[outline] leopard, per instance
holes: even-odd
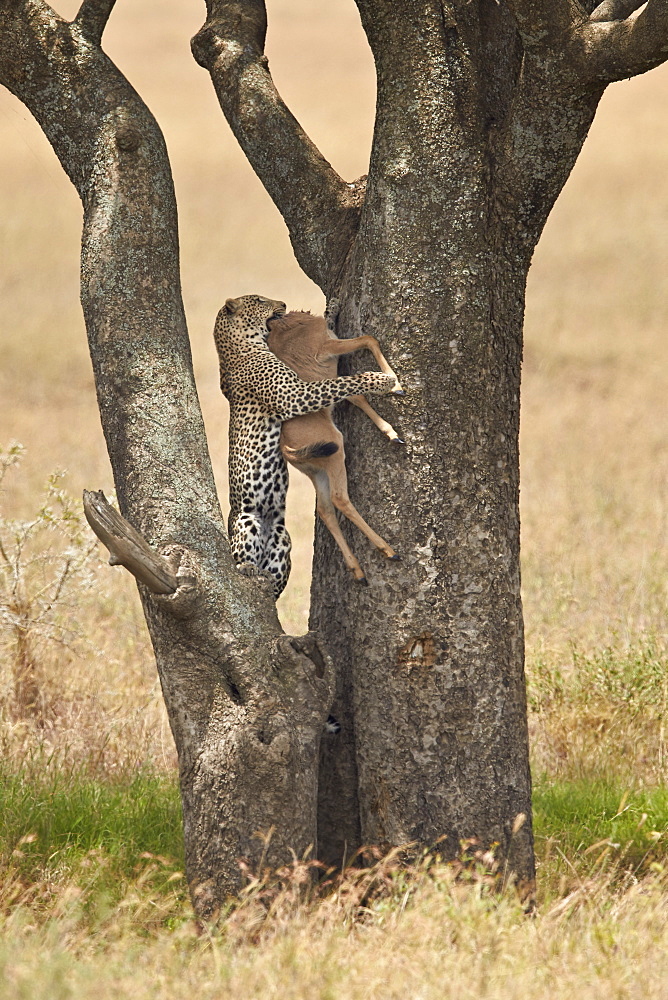
[[[306,382],[273,354],[267,343],[270,321],[286,314],[286,303],[254,294],[227,299],[218,313],[214,328],[214,340],[219,360],[221,389],[229,403],[229,503],[228,532],[232,555],[238,571],[247,576],[264,576],[272,582],[275,600],[283,591],[289,579],[291,542],[285,523],[285,508],[288,485],[287,466],[280,449],[281,424],[286,420],[330,406],[353,394],[404,395],[395,377],[377,371]]]

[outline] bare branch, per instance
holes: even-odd
[[[117,0],[83,0],[74,22],[80,29],[84,37],[93,44],[99,45],[110,15]]]
[[[127,569],[154,594],[166,595],[175,593],[178,588],[178,581],[165,559],[155,553],[144,539],[121,514],[109,504],[103,492],[84,491],[83,496],[84,513],[91,528],[110,552],[109,565],[122,565]]]
[[[649,0],[646,4],[638,0],[604,0],[589,14],[579,0],[558,0],[554,3],[529,0],[506,0],[507,5],[515,17],[527,54],[538,53],[550,62],[553,73],[562,82],[567,79],[575,86],[598,82],[607,83],[639,74],[660,64],[668,58],[668,0]]]
[[[192,41],[192,50],[197,62],[209,71],[222,109],[245,154],[286,221],[296,256],[306,273],[324,289],[330,290],[347,255],[357,230],[363,193],[362,185],[345,183],[316,148],[284,103],[273,83],[264,51],[266,28],[265,0],[207,0],[207,21]]]
[[[661,64],[668,59],[668,0],[648,0],[646,5],[635,3],[630,0],[608,0],[593,11],[592,18],[578,29],[573,38],[573,47],[582,76],[586,79],[610,82],[640,74]],[[605,20],[607,14],[611,19]]]

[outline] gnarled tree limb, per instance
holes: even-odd
[[[248,159],[285,219],[296,256],[304,271],[324,289],[331,289],[348,253],[358,227],[363,188],[359,182],[349,184],[343,181],[310,140],[282,100],[272,80],[265,55],[266,15],[264,0],[207,0],[207,21],[192,41],[193,53],[198,63],[209,71],[223,112]]]
[[[578,155],[606,86],[612,81],[644,72],[668,59],[668,0],[650,0],[645,6],[636,0],[606,0],[593,9],[574,0],[543,1],[505,0],[517,23],[524,48],[524,57],[511,110],[499,133],[497,177],[503,205],[513,201],[517,208],[518,234],[525,253],[530,254],[540,235],[544,223]]]
[[[110,505],[102,491],[83,491],[83,503],[85,516],[93,531],[110,552],[109,565],[122,565],[154,594],[166,595],[175,593],[178,587],[178,581],[165,559],[154,552],[139,532],[114,508]]]

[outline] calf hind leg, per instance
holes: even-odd
[[[397,561],[401,558],[385,540],[372,529],[359,513],[352,503],[347,495],[343,496],[339,493],[332,492],[332,501],[335,507],[364,533],[376,548],[377,548],[389,559]]]
[[[316,506],[317,513],[332,535],[342,554],[345,563],[356,581],[363,585],[368,584],[363,570],[346,541],[339,526],[335,509],[330,494],[329,478],[324,470],[305,472],[311,479],[315,488],[317,501]]]
[[[327,470],[329,481],[329,490],[332,503],[337,509],[363,532],[372,543],[376,547],[389,559],[396,560],[401,559],[388,543],[367,524],[349,499],[347,487],[347,478],[345,466],[345,455],[343,449],[330,459]]]

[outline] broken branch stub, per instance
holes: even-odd
[[[135,528],[114,508],[110,505],[102,491],[83,491],[84,512],[91,529],[110,552],[109,565],[123,565],[137,580],[146,585],[152,593],[162,595],[172,595],[178,590],[178,580],[163,557],[155,553]]]

